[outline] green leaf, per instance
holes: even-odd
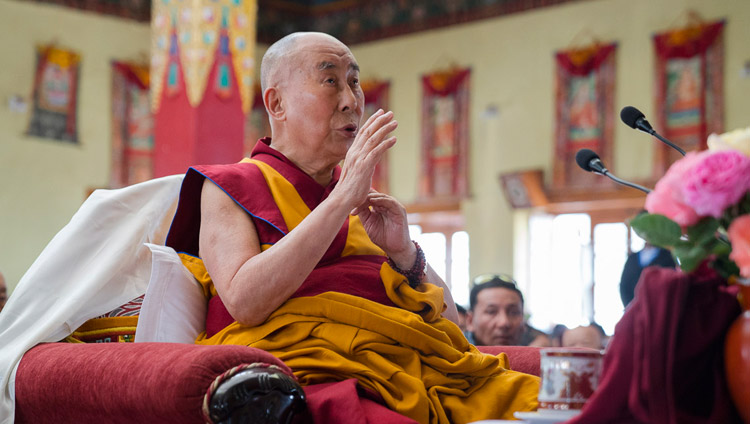
[[[739,275],[739,269],[736,264],[732,261],[726,256],[720,256],[715,259],[710,265],[724,278],[728,278],[731,276],[735,276]]]
[[[721,242],[717,240],[711,247],[710,249],[712,254],[716,255],[717,256],[728,256],[731,252],[731,246],[723,242]]]
[[[716,236],[716,232],[718,229],[720,224],[718,220],[712,217],[707,217],[700,220],[699,222],[688,228],[687,235],[689,240],[696,244],[706,244],[706,243],[714,240]]]
[[[699,245],[692,246],[679,246],[674,248],[674,253],[678,260],[683,271],[687,273],[691,272],[697,268],[704,259],[708,256],[709,252],[703,247]]]
[[[642,214],[631,220],[631,226],[638,235],[653,245],[660,247],[669,248],[675,246],[679,241],[682,234],[680,226],[675,222],[665,216],[657,214]]]

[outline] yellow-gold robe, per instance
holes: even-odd
[[[443,308],[442,289],[424,283],[413,290],[404,278],[385,263],[380,271],[390,298],[402,309],[383,305],[360,297],[330,291],[313,297],[301,297],[288,300],[260,326],[249,328],[236,322],[209,338],[199,336],[197,344],[236,344],[252,346],[268,351],[281,359],[292,368],[302,384],[307,385],[356,378],[361,385],[380,394],[388,407],[421,423],[465,423],[486,419],[513,419],[513,412],[536,410],[539,381],[537,377],[510,370],[506,354],[495,356],[482,353],[469,343],[455,324],[439,315]]]

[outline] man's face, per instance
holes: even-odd
[[[291,134],[302,144],[325,160],[337,162],[344,158],[357,133],[364,110],[364,95],[359,84],[359,68],[353,55],[347,47],[334,39],[321,36],[310,36],[299,40],[286,64],[291,67],[287,81],[281,85],[282,100],[286,113],[287,124]]]
[[[519,345],[524,328],[523,313],[523,308],[520,296],[515,292],[508,289],[495,287],[481,290],[477,296],[477,302],[473,311],[468,313],[468,329],[474,333],[476,343],[482,345]]]

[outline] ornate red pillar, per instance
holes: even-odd
[[[254,74],[254,55],[257,5],[255,0],[200,0],[189,2],[177,0],[161,0],[153,2],[152,25],[152,107],[154,114],[154,177],[184,173],[190,165],[238,162],[243,156],[244,119],[251,106],[252,79]]]

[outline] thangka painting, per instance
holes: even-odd
[[[253,89],[254,96],[252,106],[249,113],[245,116],[244,139],[244,157],[250,157],[251,152],[257,141],[261,138],[271,136],[270,123],[263,101],[260,85],[255,85]]]
[[[575,159],[576,153],[581,149],[586,148],[596,151],[604,162],[611,164],[614,126],[614,107],[615,59],[616,43],[604,45],[596,43],[588,47],[556,52],[556,118],[554,171],[553,186],[557,188],[601,184],[603,180],[581,170],[577,165]]]
[[[712,23],[696,23],[685,28],[655,35],[653,39],[655,50],[656,106],[656,131],[686,151],[705,149],[708,134],[723,132],[723,35],[724,21]],[[656,149],[654,172],[657,176],[663,174],[672,162],[681,157],[680,153],[659,142]]]
[[[110,187],[115,188],[150,180],[153,176],[153,120],[149,92],[149,67],[121,62],[112,62],[112,169],[110,181]]]
[[[422,200],[437,199],[455,200],[468,196],[468,171],[469,111],[470,69],[453,69],[422,76],[423,95],[422,108],[422,164],[419,195]]]
[[[363,122],[379,109],[383,109],[384,111],[388,111],[389,103],[389,93],[390,83],[386,81],[379,81],[369,80],[361,83],[365,99],[365,109],[363,117]],[[385,152],[379,164],[376,166],[373,178],[373,188],[378,191],[384,193],[389,193],[388,168],[388,158],[389,152]]]
[[[52,46],[39,46],[37,50],[37,60],[34,81],[32,99],[33,103],[32,114],[27,134],[40,137],[73,143],[78,143],[77,126],[77,110],[80,57],[77,53]]]

